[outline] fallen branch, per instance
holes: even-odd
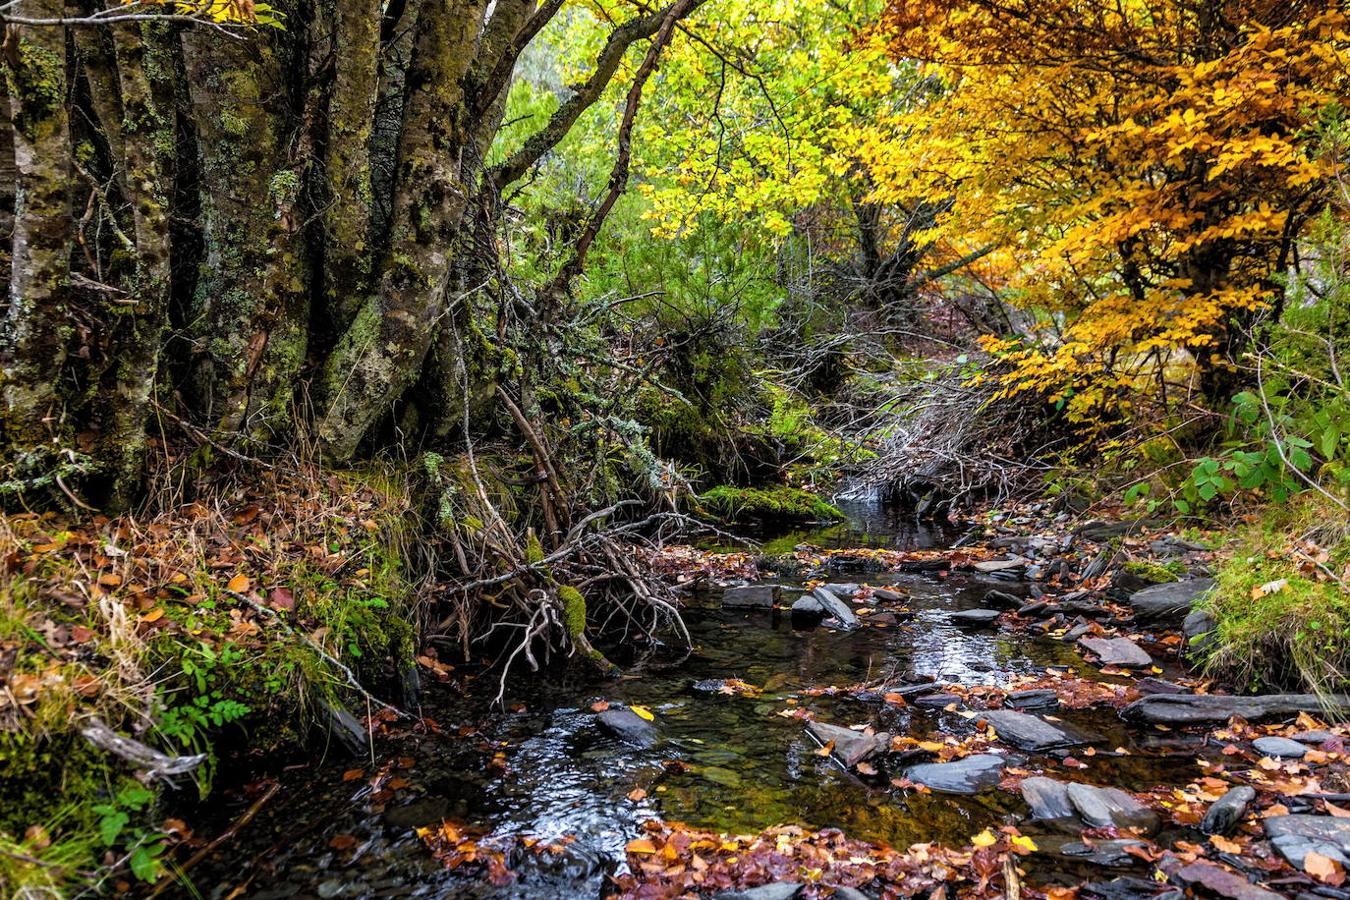
[[[98,718],[92,716],[80,729],[81,735],[93,745],[120,758],[145,771],[150,777],[165,779],[190,772],[207,759],[206,753],[187,756],[170,756],[114,731]]]

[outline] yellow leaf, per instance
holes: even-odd
[[[654,718],[653,713],[645,707],[635,705],[627,707],[633,712],[640,717],[651,722]]]
[[[657,852],[655,845],[650,839],[640,838],[628,842],[625,848],[626,852],[632,854],[638,854],[651,855]]]
[[[1011,843],[1014,848],[1019,849],[1027,853],[1037,852],[1038,848],[1034,841],[1029,837],[1022,835],[1018,835],[1011,838]]]
[[[977,847],[988,847],[992,846],[998,841],[992,830],[987,828],[983,831],[972,838],[972,844]]]

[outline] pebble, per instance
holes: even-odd
[[[1298,741],[1287,738],[1275,736],[1260,737],[1253,741],[1253,747],[1264,756],[1295,759],[1302,758],[1308,751],[1308,747]]]

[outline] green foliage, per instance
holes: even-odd
[[[786,486],[773,486],[754,488],[745,488],[722,485],[714,488],[698,496],[699,502],[709,510],[729,519],[759,519],[763,520],[790,519],[821,521],[837,521],[846,518],[839,509],[816,495],[804,489]]]
[[[1243,531],[1232,554],[1216,571],[1217,588],[1205,603],[1217,622],[1215,633],[1202,644],[1200,661],[1208,674],[1229,679],[1251,690],[1288,689],[1311,690],[1324,694],[1343,691],[1350,680],[1350,592],[1326,573],[1342,573],[1350,566],[1350,525],[1321,498],[1307,493],[1283,505],[1271,505],[1262,520]]]
[[[1185,564],[1178,560],[1172,560],[1164,563],[1160,563],[1147,560],[1129,560],[1123,567],[1124,571],[1156,584],[1178,581],[1186,571]]]

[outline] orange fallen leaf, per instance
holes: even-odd
[[[628,842],[625,847],[626,852],[632,854],[640,854],[651,855],[657,852],[655,845],[650,839],[640,838]]]
[[[1310,875],[1320,881],[1337,887],[1345,881],[1345,872],[1341,864],[1331,858],[1311,850],[1305,856],[1303,866],[1304,870]]]
[[[1221,852],[1235,854],[1240,854],[1243,849],[1241,845],[1236,842],[1221,835],[1216,834],[1210,836],[1209,840],[1212,845]]]
[[[247,591],[251,585],[251,579],[247,576],[243,574],[238,574],[231,578],[227,585],[228,590],[235,593],[242,593]]]

